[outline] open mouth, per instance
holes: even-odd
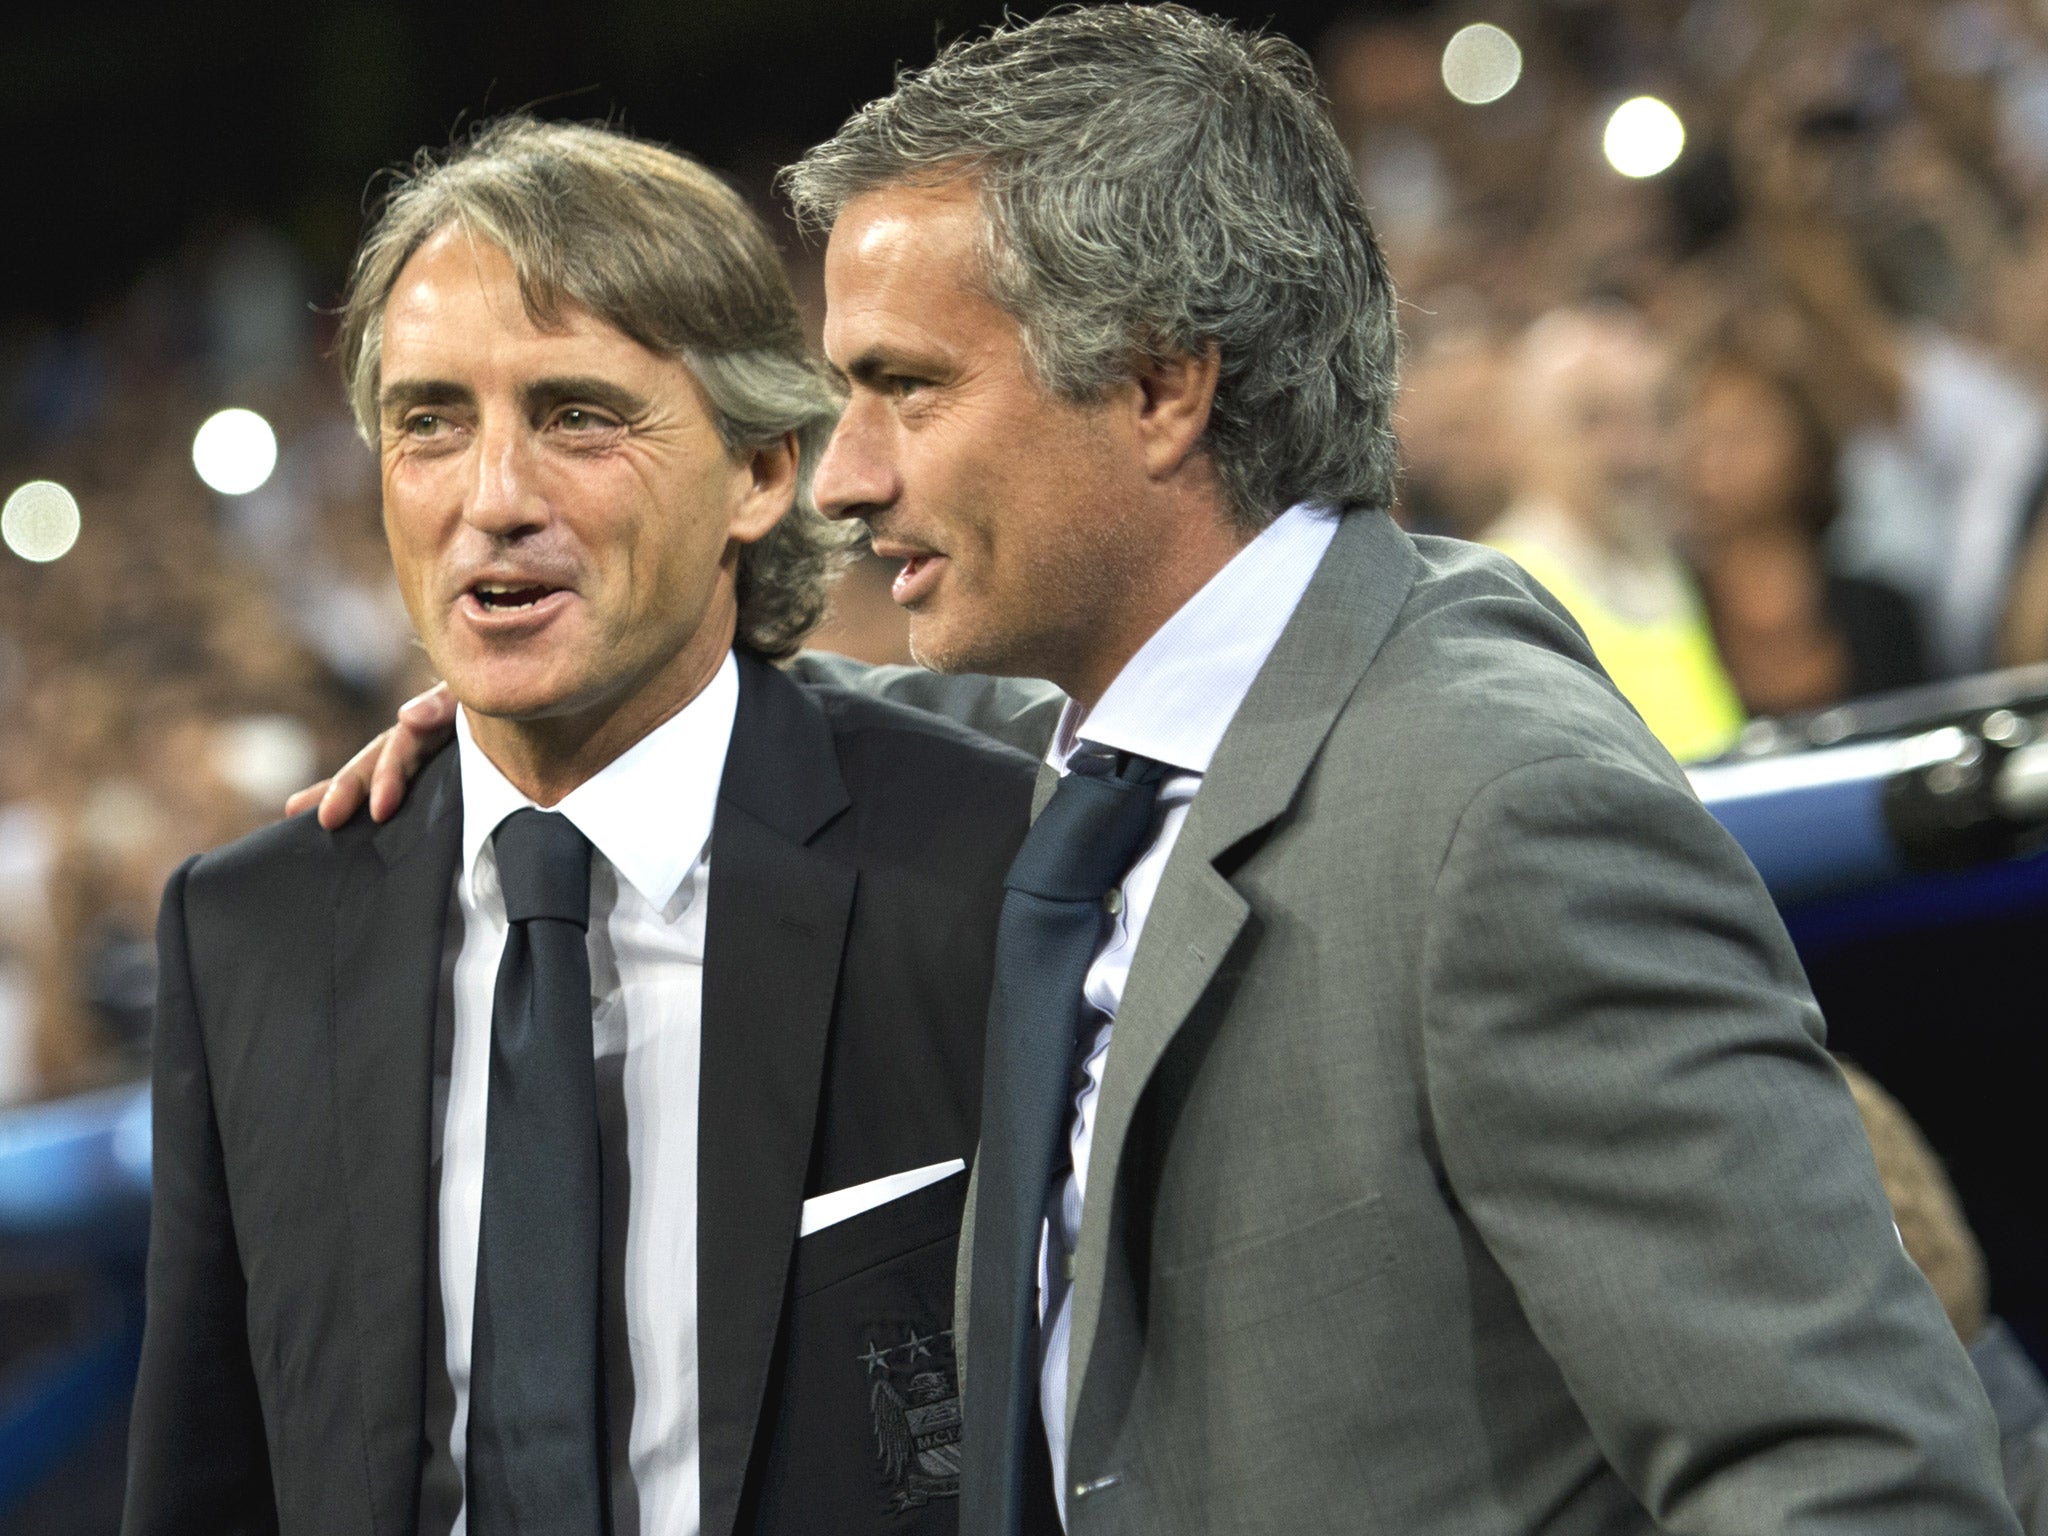
[[[469,587],[469,594],[484,610],[492,612],[512,612],[531,608],[556,592],[564,589],[542,584],[523,584],[488,582],[481,582]]]
[[[929,551],[909,554],[905,557],[892,585],[892,597],[899,604],[911,604],[927,594],[936,578],[936,571],[945,563],[946,556]]]

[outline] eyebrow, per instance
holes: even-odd
[[[610,380],[595,376],[564,376],[539,379],[526,384],[521,391],[522,399],[531,414],[537,414],[561,404],[582,402],[595,405],[629,422],[644,416],[651,407],[644,397]]]
[[[938,378],[947,371],[938,359],[879,348],[871,348],[853,359],[844,369],[828,364],[840,382],[872,385],[876,379],[886,374],[907,371],[923,377]]]
[[[424,379],[404,379],[385,384],[379,395],[379,415],[388,416],[423,405],[460,405],[473,403],[474,395],[468,387],[451,381]]]
[[[587,402],[630,421],[643,416],[650,407],[643,396],[598,376],[562,376],[537,379],[521,387],[521,400],[529,414],[538,414],[565,403]],[[469,386],[452,381],[429,379],[400,379],[385,386],[379,397],[380,414],[388,416],[423,406],[474,406],[476,396]]]

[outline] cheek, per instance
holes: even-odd
[[[383,524],[387,547],[395,576],[402,594],[417,624],[422,618],[418,596],[429,583],[431,573],[429,548],[418,535],[415,519],[407,516],[405,507],[395,505],[387,488]]]
[[[634,516],[621,522],[611,541],[616,559],[604,562],[631,593],[626,602],[650,627],[664,631],[693,627],[716,580],[726,545],[730,486],[709,472],[681,490],[671,486],[661,493],[635,499]]]

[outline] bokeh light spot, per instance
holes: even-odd
[[[277,460],[277,439],[267,420],[249,409],[231,408],[216,413],[201,426],[194,439],[191,458],[200,477],[210,488],[224,495],[243,495],[258,489],[269,479]]]
[[[1441,66],[1443,82],[1453,97],[1466,104],[1483,105],[1502,98],[1515,86],[1521,76],[1523,64],[1522,52],[1512,36],[1499,27],[1483,22],[1463,27],[1452,36],[1444,50]]]
[[[1641,96],[1623,103],[1610,115],[1602,145],[1608,162],[1621,174],[1636,179],[1657,175],[1676,162],[1685,144],[1685,129],[1672,107],[1655,97]]]
[[[78,502],[66,488],[55,482],[37,479],[17,488],[0,508],[0,540],[19,557],[37,563],[53,562],[71,551],[79,535],[82,521]]]

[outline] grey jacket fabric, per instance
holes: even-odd
[[[850,688],[944,716],[1039,758],[1044,757],[1067,697],[1053,684],[1036,679],[940,674],[918,666],[871,665],[828,652],[803,651],[786,663],[786,669],[802,682]]]
[[[1998,1424],[2006,1490],[2027,1536],[2048,1536],[2048,1383],[2002,1320],[1992,1316],[1967,1350],[1984,1386]]]
[[[1221,746],[1167,867],[1123,999],[1098,1112],[1079,1253],[1070,1397],[1069,1527],[1073,1533],[1224,1533],[1797,1533],[2018,1532],[2001,1491],[1996,1431],[1983,1391],[1929,1288],[1901,1251],[1853,1103],[1821,1044],[1822,1025],[1787,937],[1750,865],[1602,674],[1574,626],[1540,588],[1500,556],[1454,542],[1409,538],[1379,513],[1350,516]]]

